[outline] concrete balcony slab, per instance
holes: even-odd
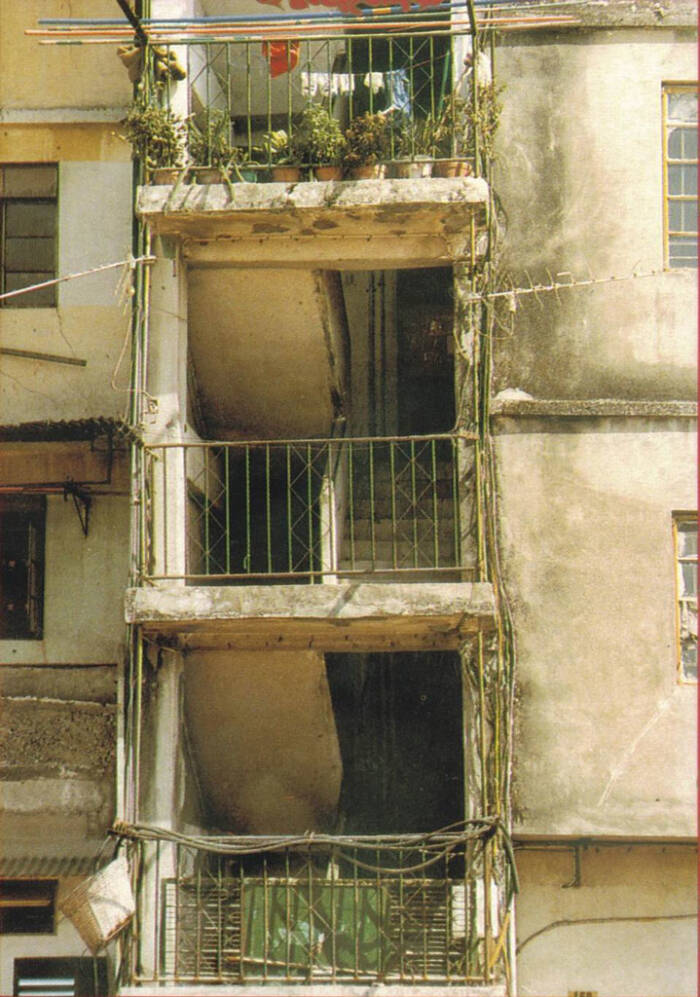
[[[342,582],[338,584],[300,585],[203,586],[173,585],[126,590],[126,621],[141,626],[145,633],[171,640],[174,646],[190,649],[234,648],[244,650],[312,648],[321,651],[402,650],[448,650],[458,648],[461,641],[479,630],[493,630],[495,607],[492,585],[484,583],[440,582],[389,585],[361,582]]]
[[[247,183],[202,185],[144,186],[138,190],[137,212],[156,234],[182,240],[184,256],[192,266],[279,266],[349,270],[441,266],[471,261],[475,254],[475,227],[483,222],[489,187],[484,179],[470,177],[451,179],[374,180],[283,183]]]

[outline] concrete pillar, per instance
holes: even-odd
[[[150,445],[182,443],[185,437],[187,412],[187,365],[188,361],[187,284],[185,268],[178,245],[168,239],[156,239],[152,250],[157,259],[152,268],[149,307],[149,331],[147,369],[147,385],[149,410],[144,427],[144,441]],[[151,527],[155,575],[184,576],[186,568],[187,471],[185,451],[178,447],[157,450],[151,469],[152,507]]]

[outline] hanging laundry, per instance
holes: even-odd
[[[263,41],[262,46],[263,55],[268,59],[270,66],[270,76],[274,78],[294,69],[298,63],[300,46],[298,41],[289,40],[285,41]]]
[[[348,73],[329,73],[304,70],[301,75],[301,88],[303,96],[312,98],[316,96],[325,97],[354,93],[355,85],[354,77]]]

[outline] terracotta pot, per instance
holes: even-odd
[[[331,181],[342,180],[343,174],[342,166],[330,165],[323,165],[315,167],[314,171],[316,179],[320,181]]]
[[[433,168],[433,175],[437,177],[450,178],[470,176],[472,173],[471,165],[468,160],[462,159],[450,159],[435,162]]]
[[[212,166],[194,166],[193,170],[195,177],[195,182],[199,184],[218,184],[223,182],[223,172],[221,168]]]
[[[157,185],[174,185],[182,172],[182,167],[161,167],[150,170],[150,179],[152,184]]]
[[[275,182],[282,182],[289,183],[298,182],[301,177],[301,168],[297,166],[284,165],[272,166],[272,180]]]
[[[350,169],[350,175],[352,179],[384,179],[386,168],[385,164],[377,163],[375,164],[367,164],[354,167]]]
[[[431,177],[433,170],[433,161],[428,157],[417,156],[412,160],[397,161],[394,165],[395,175],[398,178],[411,179],[424,178]]]

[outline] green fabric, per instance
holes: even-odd
[[[313,967],[329,970],[334,963],[336,971],[380,973],[390,955],[388,941],[389,898],[386,890],[374,885],[336,882],[325,884],[292,882],[285,883],[244,880],[241,897],[243,937],[242,952],[246,975],[262,974],[264,967],[267,975],[297,975]],[[267,927],[266,931],[265,896],[267,892]]]

